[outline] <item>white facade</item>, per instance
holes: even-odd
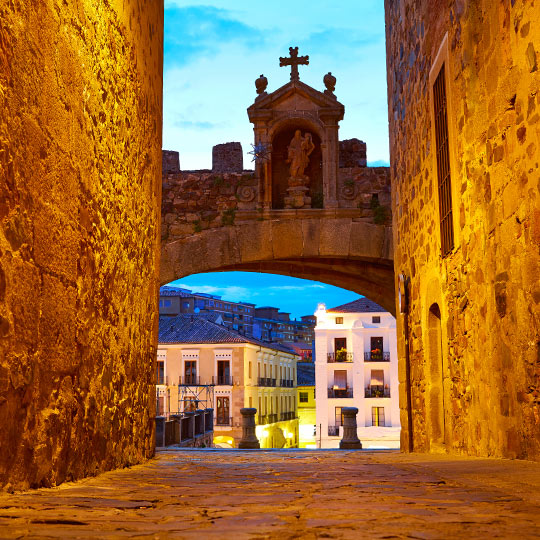
[[[343,431],[340,412],[342,407],[357,407],[359,411],[357,416],[358,436],[364,448],[400,448],[400,423],[396,334],[396,320],[389,312],[343,312],[326,310],[325,304],[320,304],[316,313],[317,323],[315,330],[316,372],[316,414],[318,446],[322,448],[338,448]]]

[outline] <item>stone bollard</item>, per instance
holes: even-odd
[[[357,424],[356,417],[359,409],[355,407],[342,407],[343,421],[343,437],[339,444],[340,449],[361,449],[362,445],[357,435]]]
[[[238,445],[238,449],[260,449],[260,444],[255,433],[255,415],[258,409],[254,408],[243,408],[239,410],[242,415],[242,438]]]

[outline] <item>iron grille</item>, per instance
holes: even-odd
[[[447,100],[446,96],[445,75],[445,65],[443,64],[434,84],[433,90],[434,100],[437,169],[438,181],[439,205],[441,244],[441,251],[443,258],[452,251],[454,244],[454,238],[452,208],[451,182],[449,148],[448,133]]]

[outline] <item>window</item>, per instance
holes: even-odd
[[[158,360],[157,363],[157,379],[156,384],[161,385],[165,384],[164,363],[164,361]]]
[[[208,302],[209,306],[214,306],[214,302],[215,301],[211,300]]]
[[[441,242],[441,254],[444,257],[451,252],[454,246],[454,238],[452,208],[451,181],[448,126],[447,103],[445,77],[445,64],[443,63],[435,81],[433,87],[435,141],[439,202],[439,211]]]
[[[231,384],[230,377],[230,363],[228,360],[226,361],[219,360],[217,363],[217,368],[218,376],[217,385],[227,385]]]
[[[384,407],[372,407],[372,426],[379,426],[384,427],[385,425],[385,418]]]
[[[343,317],[336,317],[335,319],[335,323],[338,324],[343,324]]]
[[[343,424],[343,418],[342,407],[335,407],[335,426],[342,426]]]
[[[371,337],[370,342],[371,348],[370,350],[371,354],[370,356],[371,360],[383,360],[383,337]]]
[[[302,403],[307,403],[308,401],[308,392],[300,392],[299,395],[299,402]]]
[[[380,316],[372,316],[372,323],[380,323]]]
[[[229,425],[229,413],[230,409],[229,398],[228,396],[221,396],[217,398],[216,423],[219,425]]]
[[[171,307],[172,303],[171,300],[166,300],[168,299],[164,300],[164,307]]]
[[[197,371],[196,365],[196,361],[190,361],[186,360],[184,364],[185,380],[185,384],[195,384],[197,383],[196,379]]]
[[[252,364],[250,361],[248,364],[248,377],[251,378],[252,376]],[[251,405],[250,406],[251,408]]]
[[[340,351],[338,350],[345,349],[346,351],[346,338],[335,338],[334,341],[334,348],[335,352]]]

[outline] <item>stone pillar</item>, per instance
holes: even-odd
[[[243,449],[260,449],[260,444],[255,433],[255,415],[258,409],[254,408],[243,408],[239,410],[242,415],[242,438],[238,444],[238,448]]]
[[[355,407],[342,407],[343,421],[343,438],[340,442],[340,449],[361,449],[362,445],[357,435],[357,426],[356,417],[359,409]]]

